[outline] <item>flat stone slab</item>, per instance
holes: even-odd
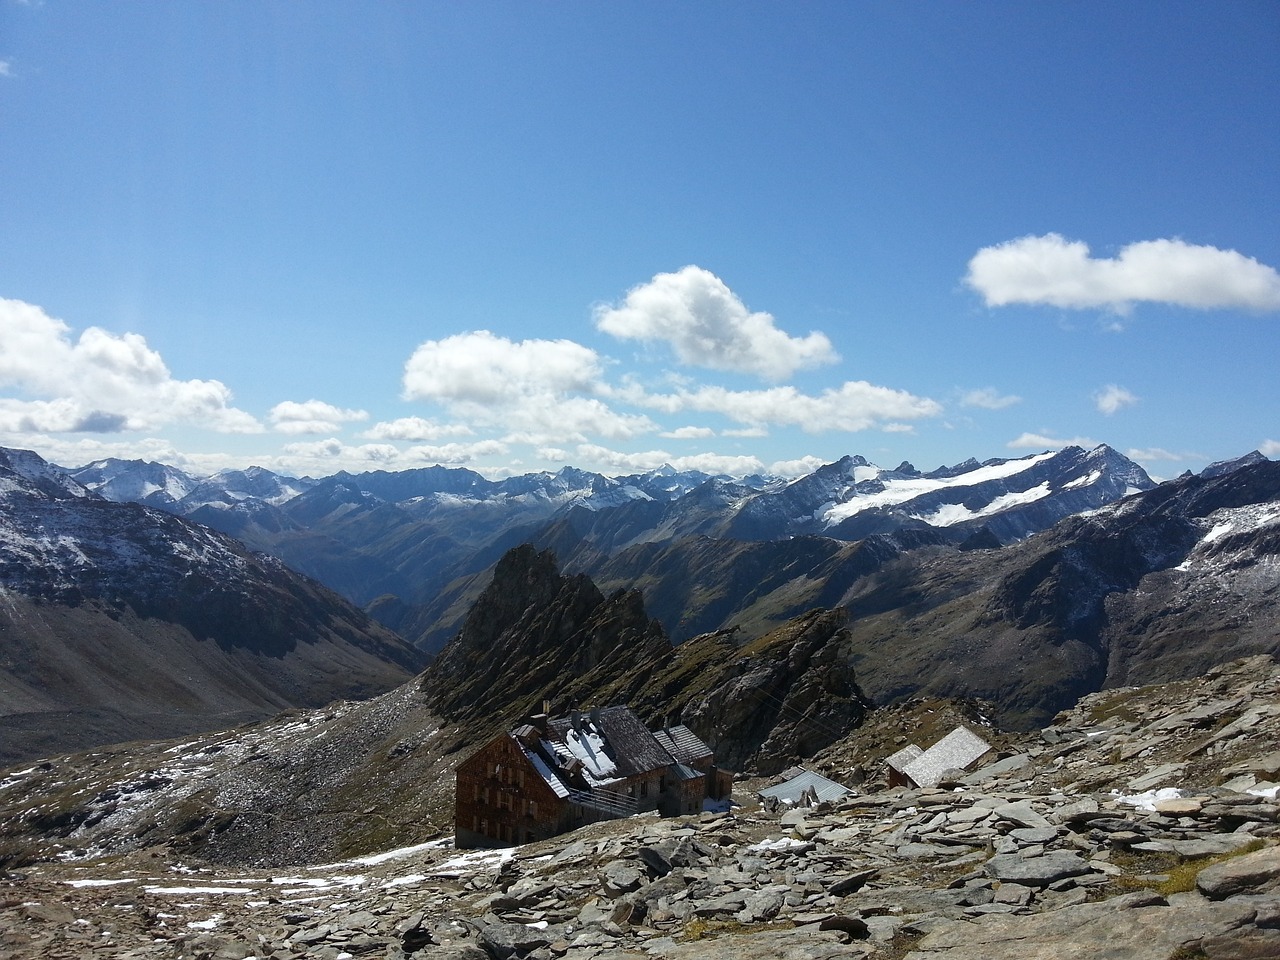
[[[1026,857],[1017,854],[1002,854],[992,857],[984,866],[985,873],[994,879],[1022,884],[1027,886],[1044,887],[1061,880],[1089,873],[1093,868],[1077,854],[1069,851],[1055,851],[1038,856]]]
[[[1196,881],[1197,890],[1211,899],[1221,899],[1243,893],[1263,893],[1280,888],[1280,846],[1272,846],[1209,866],[1200,872]]]
[[[1184,895],[1166,900],[1148,891],[1026,916],[988,916],[978,923],[952,923],[927,934],[905,960],[1110,960],[1166,960],[1174,951],[1195,946],[1204,938],[1228,935],[1251,920],[1253,907],[1230,901],[1214,903],[1193,895]]]

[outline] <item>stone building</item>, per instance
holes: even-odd
[[[488,742],[460,764],[456,771],[455,834],[457,847],[502,846],[543,839],[590,822],[623,817],[652,809],[667,816],[698,812],[706,799],[728,797],[733,774],[716,768],[713,751],[684,725],[651,732],[626,706],[615,706],[553,719],[542,713]]]

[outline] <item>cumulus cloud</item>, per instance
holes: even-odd
[[[1201,460],[1205,458],[1199,454],[1193,453],[1180,453],[1172,452],[1162,448],[1156,447],[1152,448],[1131,448],[1126,451],[1126,456],[1138,462]]]
[[[669,394],[631,393],[632,401],[671,413],[686,410],[717,413],[737,422],[755,427],[776,426],[797,426],[809,433],[837,430],[855,432],[902,421],[936,416],[942,413],[942,406],[931,399],[861,381],[848,381],[838,388],[828,389],[817,395],[806,394],[789,385],[754,391],[735,391],[716,386],[685,389]]]
[[[1021,402],[1022,398],[1015,395],[1002,395],[993,386],[966,391],[960,399],[961,406],[976,407],[991,410],[1005,409]]]
[[[293,434],[321,434],[339,431],[343,423],[368,419],[367,411],[360,410],[345,410],[319,400],[312,399],[305,402],[284,401],[272,408],[269,415],[275,429],[279,432]]]
[[[715,432],[711,428],[692,426],[685,426],[673,430],[660,433],[659,435],[664,438],[675,439],[701,439],[713,436]]]
[[[827,462],[810,455],[798,459],[775,462],[768,467],[768,473],[781,477],[794,478],[809,475]]]
[[[436,441],[443,438],[473,435],[472,429],[464,424],[441,424],[431,420],[418,417],[406,417],[390,421],[379,422],[362,434],[366,439],[379,440],[396,440],[414,442]]]
[[[589,468],[608,475],[623,475],[650,471],[667,464],[678,470],[696,470],[711,474],[725,474],[733,476],[741,476],[764,471],[764,465],[759,459],[752,456],[740,456],[706,453],[677,457],[663,450],[656,450],[637,452],[623,452],[592,444],[579,444],[575,450],[580,463],[591,464]]]
[[[1280,456],[1280,441],[1268,439],[1262,442],[1259,446],[1259,452],[1268,457],[1275,457]]]
[[[1140,399],[1124,387],[1114,384],[1109,384],[1094,395],[1094,401],[1099,412],[1109,416],[1114,414],[1125,407],[1134,405]]]
[[[9,78],[14,76],[12,64],[10,60],[0,60],[0,77]]]
[[[1136,302],[1153,302],[1198,309],[1239,309],[1263,312],[1280,310],[1280,272],[1238,252],[1171,239],[1135,242],[1122,248],[1114,258],[1092,258],[1085,242],[1068,240],[1057,233],[1029,236],[983,248],[971,259],[965,282],[982,296],[989,307],[1020,303],[1046,305],[1075,309],[1104,308],[1124,313]]]
[[[757,375],[773,381],[784,379],[800,369],[836,362],[839,358],[827,336],[815,331],[804,337],[793,337],[776,327],[774,317],[765,312],[751,312],[720,278],[706,270],[691,264],[674,273],[659,273],[653,279],[630,290],[620,305],[601,305],[594,311],[597,328],[618,338],[668,342],[680,362],[690,365]]]
[[[422,343],[407,362],[404,377],[404,398],[440,401],[462,422],[502,427],[510,432],[507,441],[542,445],[581,441],[592,435],[623,440],[658,429],[648,417],[618,413],[595,395],[609,392],[602,382],[603,362],[593,350],[569,340],[536,340],[512,341],[483,330]]]
[[[254,433],[263,430],[255,418],[231,405],[231,391],[217,380],[175,380],[158,353],[150,348],[142,336],[131,333],[117,335],[93,326],[84,330],[73,343],[69,325],[46,314],[40,307],[17,300],[0,298],[0,386],[16,388],[37,399],[7,399],[0,417],[6,428],[18,432],[111,432],[152,429],[172,422],[188,422],[227,433]]]
[[[1059,439],[1040,433],[1027,432],[1008,442],[1007,446],[1012,449],[1030,449],[1040,451],[1048,449],[1060,449],[1070,446],[1076,446],[1088,449],[1098,446],[1098,442],[1090,438],[1077,436],[1069,439]]]
[[[479,404],[513,404],[529,398],[593,392],[602,375],[602,361],[593,350],[570,340],[536,340],[513,341],[482,330],[460,334],[421,344],[406,363],[404,382],[404,399],[422,399]]]

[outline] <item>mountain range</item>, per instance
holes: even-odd
[[[371,696],[403,680],[423,662],[421,654],[336,594],[279,562],[207,527],[153,508],[105,500],[30,452],[0,449],[0,730],[0,763],[52,750],[141,737],[169,736],[268,716],[286,708],[319,705],[337,698]]]
[[[870,704],[923,694],[983,698],[1005,723],[1027,728],[1102,686],[1191,675],[1223,656],[1275,651],[1280,467],[1257,453],[1158,485],[1129,460],[1103,446],[919,472],[907,463],[887,471],[850,456],[798,480],[716,478],[670,471],[616,480],[571,470],[494,482],[446,468],[297,480],[254,469],[198,480],[162,465],[110,461],[66,471],[22,451],[5,451],[0,467],[0,568],[6,740],[20,754],[234,722],[301,704],[372,695],[403,681],[436,651],[440,711],[489,718],[567,693],[586,700],[606,690],[658,713],[689,707],[674,694],[694,668],[729,685],[741,651],[820,612],[847,634],[827,662],[840,683]],[[515,612],[538,623],[536,598],[497,573],[519,544],[577,585],[571,621],[596,623],[565,652],[533,652],[519,631],[498,647],[497,633],[476,627],[477,604],[494,585],[528,601]],[[296,555],[320,582],[370,597],[364,612],[288,566]],[[244,543],[193,520],[203,515],[240,529]],[[654,694],[648,679],[671,669],[681,678]],[[166,509],[106,499],[103,492],[166,504]]]
[[[922,473],[906,462],[888,470],[850,455],[797,479],[715,476],[666,468],[616,479],[571,468],[489,481],[470,470],[436,467],[398,472],[341,473],[322,479],[282,477],[264,470],[228,471],[200,480],[164,465],[139,461],[102,460],[67,471],[69,476],[105,498],[154,506],[218,529],[330,586],[423,649],[435,652],[451,637],[465,612],[455,603],[459,588],[471,602],[480,588],[458,582],[470,574],[485,576],[506,549],[526,541],[554,546],[564,566],[612,582],[609,563],[627,568],[626,555],[644,556],[658,546],[700,537],[741,544],[819,537],[848,544],[876,535],[900,534],[899,543],[1012,543],[1063,518],[1155,486],[1142,468],[1105,445],[1088,452],[1077,447],[1011,460],[971,461]],[[669,610],[659,603],[654,612],[677,640],[728,625],[726,618]]]

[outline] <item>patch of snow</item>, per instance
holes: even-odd
[[[791,849],[797,847],[805,846],[805,842],[793,837],[783,837],[761,841],[746,847],[747,852],[760,852]]]
[[[252,889],[244,887],[218,886],[195,886],[169,887],[149,885],[143,888],[146,893],[154,895],[213,895],[250,894],[256,892]]]
[[[591,722],[584,722],[581,731],[570,728],[566,735],[565,741],[573,755],[583,763],[590,782],[592,780],[603,783],[611,782],[616,779],[617,767],[615,762],[605,751],[605,740]]]
[[[1280,785],[1272,784],[1248,789],[1246,792],[1253,795],[1273,800],[1280,799]]]
[[[1102,476],[1102,472],[1096,470],[1083,477],[1078,478],[1063,485],[1063,489],[1072,489],[1090,486],[1098,481]]]
[[[206,920],[198,921],[191,921],[186,924],[187,928],[209,930],[216,929],[224,918],[224,914],[216,913]]]
[[[1024,471],[1038,463],[1057,455],[1056,451],[977,468],[970,472],[947,478],[931,478],[894,479],[885,482],[883,491],[867,494],[855,493],[848,501],[830,504],[818,512],[819,518],[828,525],[834,525],[864,510],[895,505],[943,488],[962,488],[993,480],[1008,478]]]
[[[1117,802],[1150,812],[1154,811],[1156,803],[1161,801],[1181,798],[1183,794],[1180,788],[1166,787],[1146,791],[1131,795],[1121,795],[1116,797]]]
[[[491,850],[480,850],[458,855],[436,866],[433,872],[450,872],[470,870],[499,866],[514,856],[514,850],[510,848]]]
[[[91,879],[69,880],[61,881],[66,885],[74,887],[100,887],[132,883],[138,882],[132,878],[116,878],[114,879]]]
[[[380,864],[392,860],[407,857],[426,850],[443,848],[450,841],[446,839],[439,839],[419,844],[395,849],[372,855],[353,859],[348,863],[368,866]]]
[[[997,497],[978,510],[971,510],[962,504],[944,504],[931,515],[915,517],[933,526],[943,527],[991,515],[1016,506],[1033,502],[1048,496],[1053,492],[1046,481],[1025,491],[1014,491]]]
[[[428,879],[428,875],[424,874],[408,874],[384,882],[381,886],[382,889],[388,889],[400,886],[415,884]]]

